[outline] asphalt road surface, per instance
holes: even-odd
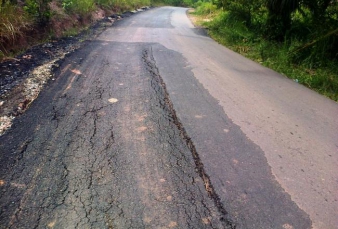
[[[0,228],[204,228],[303,229],[307,228],[330,229],[338,228],[338,104],[219,45],[190,23],[184,8],[162,7],[137,14],[118,22],[93,41],[67,58],[60,68],[55,80],[49,84],[25,114],[15,120],[13,128],[0,138]]]

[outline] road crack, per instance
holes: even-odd
[[[204,166],[193,142],[187,133],[184,127],[178,118],[172,102],[171,101],[165,84],[162,78],[156,65],[156,62],[153,56],[152,48],[151,48],[143,50],[143,60],[146,65],[147,70],[148,70],[152,77],[151,85],[153,89],[164,96],[163,100],[160,99],[159,102],[162,108],[167,110],[169,115],[168,119],[171,123],[172,121],[178,129],[181,137],[184,141],[191,152],[199,175],[203,179],[205,189],[208,195],[213,201],[218,210],[222,216],[220,220],[225,223],[228,228],[235,229],[236,225],[228,218],[228,213],[224,207],[210,180],[210,179],[204,168]]]

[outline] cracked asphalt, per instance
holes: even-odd
[[[206,190],[184,135],[184,130],[180,127],[153,60],[151,44],[128,44],[112,42],[93,41],[91,45],[77,52],[63,64],[55,82],[46,89],[27,112],[15,122],[13,129],[1,139],[1,151],[6,153],[1,155],[1,219],[1,228],[174,228],[231,228],[230,224],[219,211],[215,203]],[[118,55],[111,54],[118,51]]]
[[[67,57],[43,91],[26,112],[14,120],[12,128],[0,137],[0,228],[209,228],[244,229],[248,228],[281,229],[335,228],[336,222],[337,196],[332,193],[337,184],[332,182],[335,178],[337,150],[335,131],[337,105],[281,76],[225,49],[206,36],[205,32],[192,26],[185,13],[185,8],[161,7],[137,14],[117,22],[100,35]],[[307,109],[306,104],[292,100],[286,102],[287,96],[273,97],[272,93],[281,90],[272,86],[279,85],[287,93],[300,95],[320,102],[321,109],[316,105],[310,107],[320,116],[319,110],[325,111],[326,122],[312,127],[320,133],[325,126],[327,135],[315,138],[309,130],[305,131],[308,124],[308,116],[301,116]],[[306,140],[297,139],[299,152],[307,152],[306,156],[295,154],[292,147],[295,141],[283,133],[291,131]],[[297,115],[290,113],[293,105],[301,110]],[[322,158],[316,157],[316,147],[321,147]],[[283,109],[277,117],[269,113],[271,109],[276,112]],[[332,151],[328,162],[325,154]],[[272,81],[271,87],[265,87],[268,81]],[[317,177],[310,175],[317,172],[321,175]],[[262,114],[270,116],[264,119]]]

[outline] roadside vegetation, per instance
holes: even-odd
[[[338,102],[338,0],[307,0],[303,1],[297,0],[220,0],[207,1],[200,0],[188,3],[195,8],[193,16],[197,17],[197,24],[207,28],[211,36],[220,43],[243,55],[279,72],[312,89]]]
[[[87,26],[94,21],[115,13],[120,13],[129,10],[133,10],[139,7],[150,5],[150,0],[0,0],[0,60],[8,58],[33,44],[44,40],[62,36],[75,34]]]

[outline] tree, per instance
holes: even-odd
[[[284,39],[286,31],[290,30],[291,24],[291,17],[292,13],[298,9],[300,5],[300,0],[268,0],[267,3],[268,14],[268,18],[266,24],[266,33],[269,38],[272,39],[276,40],[281,41]]]

